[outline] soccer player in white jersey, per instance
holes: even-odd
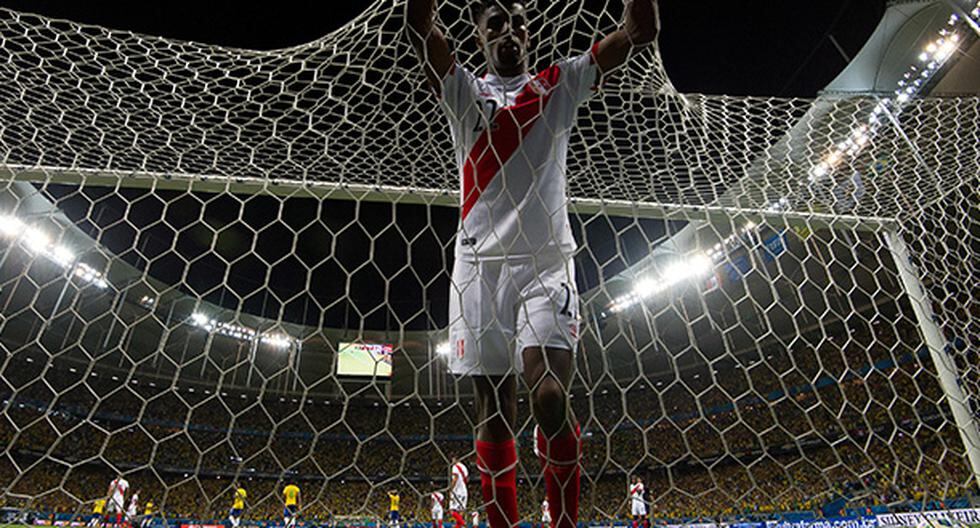
[[[479,517],[479,512],[478,510],[474,510],[471,515],[472,528],[479,528],[480,524]]]
[[[430,496],[431,504],[431,515],[433,523],[433,528],[442,528],[442,524],[444,515],[443,504],[444,497],[442,493],[438,491],[433,491]]]
[[[129,488],[129,483],[122,475],[118,475],[110,484],[107,492],[108,502],[106,507],[107,523],[112,519],[112,526],[117,527],[122,525],[125,508],[125,496]]]
[[[549,504],[547,498],[542,502],[541,509],[541,516],[542,528],[549,528],[552,522]]]
[[[638,476],[634,476],[633,481],[629,489],[629,495],[631,504],[632,528],[647,527],[647,505],[644,497],[645,493],[645,488],[643,482]]]
[[[530,38],[526,10],[522,2],[483,0],[472,9],[476,40],[487,61],[487,74],[481,77],[467,70],[455,56],[443,31],[435,24],[437,0],[407,0],[406,28],[430,85],[448,119],[459,170],[461,194],[460,227],[457,237],[450,304],[451,371],[474,378],[478,412],[477,465],[481,475],[481,488],[491,528],[506,528],[517,524],[515,428],[517,376],[522,374],[530,392],[531,408],[538,426],[536,440],[544,470],[546,493],[558,528],[576,527],[578,513],[580,438],[579,426],[570,409],[567,396],[578,338],[578,304],[573,257],[576,248],[567,213],[566,162],[569,140],[579,106],[593,94],[603,76],[620,67],[640,47],[654,42],[659,30],[657,0],[628,0],[622,26],[591,47],[587,52],[535,71],[528,65]]]
[[[127,508],[126,513],[127,521],[131,527],[134,525],[137,517],[140,504],[139,503],[139,490],[136,490],[131,496],[129,505]]]
[[[456,523],[455,528],[465,528],[465,522],[464,515],[466,510],[468,499],[468,491],[467,487],[468,475],[468,468],[458,458],[454,458],[452,462],[449,495],[449,510],[451,515]]]

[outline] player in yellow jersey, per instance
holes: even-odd
[[[140,528],[148,528],[152,522],[155,511],[155,506],[152,501],[147,501],[144,508],[144,513],[140,522]]]
[[[394,489],[387,492],[390,500],[389,517],[392,527],[397,528],[400,522],[400,515],[399,511],[400,505],[400,496],[397,490]]]
[[[103,498],[95,500],[93,507],[92,514],[87,524],[87,528],[96,528],[100,526],[100,522],[102,517],[105,512],[106,499]]]
[[[301,507],[301,493],[299,487],[293,483],[289,483],[283,490],[285,506],[283,515],[284,519],[285,528],[295,528],[296,524],[296,518]]]
[[[240,526],[241,516],[245,507],[245,501],[247,497],[247,493],[244,488],[238,487],[235,492],[233,503],[229,513],[229,521],[232,528],[237,528]]]

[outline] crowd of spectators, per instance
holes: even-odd
[[[634,474],[645,478],[654,515],[667,519],[732,517],[819,508],[843,496],[850,507],[945,499],[973,492],[959,437],[917,332],[911,325],[861,322],[829,338],[801,339],[790,348],[765,347],[757,359],[727,372],[630,384],[629,390],[612,383],[576,389],[572,404],[584,430],[582,519],[624,518],[627,511],[627,479]],[[181,391],[49,368],[35,374],[30,368],[7,368],[0,438],[4,456],[0,466],[0,488],[7,503],[61,511],[86,511],[119,470],[168,516],[222,519],[236,484],[249,489],[251,518],[276,518],[281,510],[279,491],[286,479],[295,478],[304,490],[307,517],[382,516],[387,505],[386,489],[401,488],[404,512],[426,519],[429,492],[447,487],[449,461],[455,456],[472,459],[473,407],[469,399],[433,400],[418,397],[392,401],[359,398],[316,402],[300,394],[256,393],[247,399],[212,390]],[[532,424],[525,404],[519,416],[521,510],[526,520],[536,518],[541,498],[539,467],[528,442]],[[479,497],[475,471],[471,497]]]

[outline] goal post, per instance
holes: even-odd
[[[935,368],[971,466],[974,478],[980,486],[980,431],[976,411],[971,409],[971,403],[964,392],[961,381],[962,375],[949,354],[950,343],[944,336],[937,324],[937,318],[932,308],[932,301],[923,286],[918,272],[911,260],[907,246],[896,229],[885,231],[884,236],[921,331],[931,359]]]

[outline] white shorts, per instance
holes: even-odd
[[[433,509],[431,513],[432,513],[432,519],[438,521],[444,520],[443,519],[444,513],[442,509],[438,509]]]
[[[467,495],[457,495],[450,493],[449,511],[465,512],[468,500]]]
[[[542,515],[542,523],[551,523],[552,520],[550,514],[546,514]]]
[[[632,501],[631,512],[632,516],[643,516],[647,515],[647,508],[645,502],[636,501]]]
[[[574,351],[578,342],[579,328],[579,310],[573,258],[557,254],[544,256],[473,261],[457,259],[454,265],[450,295],[450,370],[456,375],[496,375],[519,374],[523,372],[522,350],[531,347],[547,347]]]
[[[112,498],[107,502],[106,507],[106,513],[109,514],[117,513],[121,514],[124,513],[125,508],[124,508],[122,499],[117,500],[116,498]]]

